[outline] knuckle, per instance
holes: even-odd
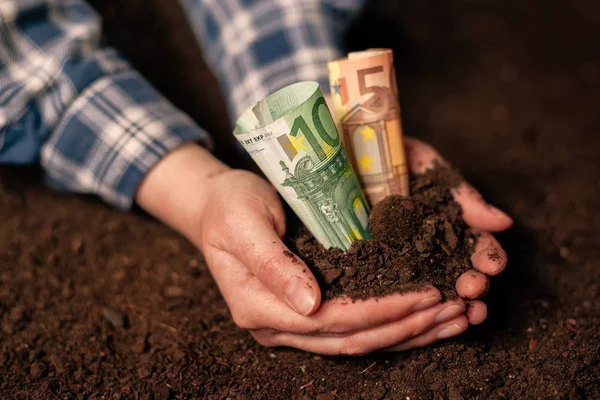
[[[411,327],[401,339],[403,341],[409,340],[418,336],[422,333],[424,329],[423,329],[421,324],[415,324],[415,325]]]
[[[257,266],[257,271],[256,271],[259,276],[269,276],[277,272],[279,263],[279,257],[274,255],[265,257]]]
[[[234,236],[236,235],[240,225],[240,214],[232,212],[221,212],[219,216],[220,223],[216,223],[212,228],[227,234],[229,236]],[[240,209],[234,205],[231,209]]]
[[[252,321],[250,317],[249,317],[247,313],[233,312],[232,313],[232,318],[235,324],[240,328],[246,330],[256,329],[257,327]]]
[[[432,318],[423,313],[418,316],[408,329],[406,336],[402,340],[407,340],[415,337],[423,333],[427,327],[428,327],[433,323]]]

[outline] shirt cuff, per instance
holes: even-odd
[[[138,186],[148,172],[166,154],[185,143],[197,141],[212,149],[212,143],[207,133],[195,125],[193,121],[167,101],[136,72],[130,70],[103,78],[93,83],[74,101],[42,148],[41,161],[49,184],[63,190],[100,195],[107,202],[122,209],[131,209]]]

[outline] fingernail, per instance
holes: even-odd
[[[462,306],[458,305],[452,305],[447,307],[437,314],[437,315],[434,322],[439,323],[446,321],[447,321],[463,313],[464,312],[464,308]]]
[[[501,210],[494,206],[488,203],[488,207],[491,212],[495,215],[499,217],[507,219],[511,221],[512,221],[512,218],[507,214]]]
[[[441,296],[437,294],[418,302],[412,309],[412,311],[418,311],[429,308],[430,307],[440,302],[441,300]]]
[[[293,277],[289,282],[285,292],[286,299],[291,307],[297,312],[302,315],[308,315],[312,310],[315,304],[316,300],[313,290],[309,287],[309,283],[298,277]]]
[[[461,333],[463,329],[460,325],[456,324],[453,324],[448,326],[439,332],[436,336],[439,339],[446,339],[457,335]]]

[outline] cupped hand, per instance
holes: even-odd
[[[452,190],[455,200],[460,204],[463,211],[462,217],[468,225],[480,234],[471,259],[472,269],[464,273],[457,279],[456,288],[458,295],[469,302],[466,316],[471,325],[479,324],[487,318],[487,307],[481,300],[489,290],[490,284],[488,277],[501,273],[507,265],[507,255],[491,232],[499,232],[510,228],[513,223],[512,219],[502,211],[486,202],[475,188],[465,182]],[[405,137],[405,146],[409,170],[410,174],[421,174],[437,165],[448,165],[433,147],[414,138]],[[428,345],[436,341],[435,332],[441,327],[436,327],[430,331],[414,339],[388,349],[394,351]],[[467,329],[468,325],[464,324],[456,327],[457,334]]]
[[[412,339],[444,322],[464,325],[465,304],[461,299],[441,304],[441,295],[437,289],[429,287],[419,291],[356,302],[343,298],[322,302],[319,286],[310,270],[300,258],[292,254],[280,239],[285,231],[284,213],[280,200],[272,186],[257,176],[248,172],[233,170],[213,179],[209,196],[198,230],[197,242],[226,301],[237,325],[250,331],[257,341],[266,346],[289,346],[317,353],[339,355],[358,355],[382,349]],[[446,337],[452,332],[443,332],[440,337]]]
[[[486,315],[485,304],[474,299],[468,310],[462,298],[442,303],[438,289],[428,287],[416,292],[389,295],[383,298],[354,301],[342,298],[322,302],[319,287],[314,277],[303,261],[288,250],[281,240],[285,230],[285,220],[281,202],[273,187],[261,178],[249,172],[229,169],[199,146],[187,145],[171,153],[152,170],[140,187],[137,198],[141,206],[185,235],[201,250],[238,326],[249,330],[258,342],[266,346],[288,346],[318,353],[336,355],[357,355],[380,350],[404,350],[425,345],[460,334],[471,324],[482,322]],[[471,261],[475,269],[460,277],[456,285],[460,296],[467,299],[481,298],[489,286],[486,276],[501,272],[506,262],[506,255],[491,235],[483,233]],[[463,207],[465,220],[481,232],[505,229],[512,223],[509,218],[489,208],[466,186],[456,191],[456,197]],[[409,139],[407,143],[409,162],[413,173],[419,173],[440,157],[428,145]],[[495,254],[493,263],[489,255],[491,251]]]

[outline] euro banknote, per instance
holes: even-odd
[[[244,113],[237,122],[234,135],[297,215],[320,243],[326,248],[334,247],[347,251],[353,241],[372,237],[369,225],[369,207],[353,169],[342,145],[342,141],[321,90],[317,82],[299,82],[275,92]]]
[[[356,171],[371,206],[375,205],[385,197],[392,194],[409,195],[408,173],[403,141],[403,137],[393,56],[393,52],[388,49],[373,49],[360,52],[350,53],[347,58],[328,63],[333,110],[337,125],[342,134],[345,149]]]

